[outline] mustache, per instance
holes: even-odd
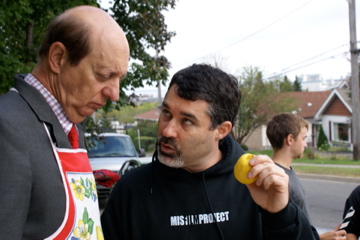
[[[162,136],[161,135],[158,139],[158,145],[162,144],[161,143],[169,145],[175,148],[176,149],[178,149],[176,142],[174,138],[170,138]]]

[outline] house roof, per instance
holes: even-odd
[[[159,121],[158,120],[160,113],[160,109],[158,108],[154,108],[156,109],[153,109],[147,112],[145,112],[135,116],[134,118],[140,120]]]
[[[298,92],[287,92],[286,94],[291,96],[298,100],[299,102],[299,107],[296,112],[297,112],[297,114],[306,119],[310,119],[315,117],[315,115],[328,97],[330,95],[331,91],[314,91],[310,92],[306,91],[302,91]]]
[[[343,89],[337,88],[339,89],[334,89],[324,102],[315,115],[314,118],[321,118],[321,116],[327,108],[333,101],[335,98],[339,98],[341,102],[342,102],[349,112],[352,113],[351,99],[350,98],[348,92],[349,94],[349,91],[345,89]]]

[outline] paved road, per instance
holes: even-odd
[[[324,180],[321,176],[303,175],[298,174],[305,189],[310,217],[313,225],[321,232],[328,231],[336,227],[342,220],[343,209],[346,199],[353,189],[360,184],[360,178],[353,178],[349,179],[339,178],[334,178],[326,177]]]

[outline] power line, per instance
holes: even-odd
[[[271,76],[263,78],[265,80],[271,79],[285,74],[296,70],[310,66],[318,63],[329,59],[332,58],[334,58],[341,55],[344,55],[349,52],[348,51],[344,52],[328,57],[318,60],[318,61],[303,65],[299,67],[290,69],[289,70],[280,72],[281,73],[274,74]]]
[[[238,44],[239,43],[244,41],[250,38],[259,33],[272,26],[299,10],[304,7],[308,4],[314,0],[309,0],[309,1],[300,6],[289,13],[281,17],[275,21],[256,31],[233,43],[218,50],[211,53],[212,54],[214,54],[225,50]],[[188,62],[193,62],[197,60],[201,59],[205,56],[201,56],[203,57],[200,57]],[[182,65],[186,65],[184,64],[179,64]]]
[[[289,68],[291,68],[295,66],[299,65],[306,62],[310,61],[319,57],[333,51],[337,49],[345,46],[349,44],[344,44],[342,45],[341,45],[332,49],[329,50],[320,54],[315,56],[308,59],[292,65],[283,69],[282,71],[284,71]]]
[[[319,60],[315,62],[314,62],[294,68],[296,66],[310,61],[324,55],[337,49],[349,45],[347,44],[343,44],[339,46],[331,49],[315,56],[308,59],[292,65],[283,69],[280,73],[274,74],[269,77],[264,78],[265,80],[273,78],[277,76],[281,76],[282,75],[299,69],[313,65],[331,58],[334,58],[341,55],[345,55],[350,52],[347,52],[349,51],[342,52],[338,54],[325,58]],[[357,43],[360,43],[360,41],[357,41]],[[290,70],[287,70],[288,69]]]
[[[260,29],[245,37],[239,40],[234,43],[227,46],[213,53],[215,53],[220,52],[231,47],[236,45],[241,42],[246,40],[246,39],[250,38],[255,35],[274,25],[287,17],[291,15],[302,8],[314,0],[311,0],[300,6],[294,10],[280,18],[266,26]]]

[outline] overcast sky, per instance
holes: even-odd
[[[282,73],[287,75],[291,80],[295,80],[295,75],[310,74],[320,74],[325,79],[330,78],[337,79],[347,76],[351,71],[348,52],[350,39],[349,26],[349,4],[346,0],[211,0],[178,0],[175,9],[165,12],[165,20],[169,31],[175,31],[176,35],[161,54],[166,56],[172,64],[170,76],[179,70],[194,63],[200,63],[215,56],[221,59],[224,70],[233,74],[238,74],[244,66],[255,66],[261,69],[265,78]],[[360,1],[356,1],[356,13],[359,14]],[[360,16],[357,16],[357,36],[359,32],[359,22]],[[153,89],[149,88],[136,91],[140,93]],[[162,93],[167,89],[162,86]]]

